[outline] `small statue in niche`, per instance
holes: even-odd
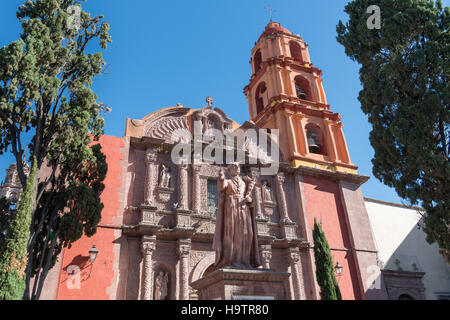
[[[272,191],[269,184],[267,180],[264,180],[262,183],[262,194],[263,202],[265,203],[269,203],[273,202]]]
[[[160,271],[158,275],[155,278],[155,289],[154,300],[165,300],[167,296],[168,282],[168,274],[163,272],[164,271]]]
[[[171,176],[170,169],[166,166],[163,163],[161,166],[161,171],[159,177],[160,178],[159,182],[159,186],[163,188],[169,188],[170,186]]]

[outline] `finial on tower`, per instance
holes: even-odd
[[[209,95],[206,99],[207,104],[208,102],[208,107],[212,107],[213,101],[213,100]]]
[[[278,10],[273,9],[271,5],[270,4],[266,7],[264,8],[267,9],[269,11],[270,17],[270,22],[272,22],[273,14],[273,12],[275,12]]]

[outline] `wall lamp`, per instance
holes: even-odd
[[[336,273],[338,277],[342,275],[343,270],[343,266],[338,263],[340,262],[337,262],[334,268]]]
[[[92,270],[93,264],[95,261],[99,251],[97,249],[94,243],[93,246],[89,251],[89,259],[91,262],[91,266],[90,270],[89,277],[91,276],[91,272]]]

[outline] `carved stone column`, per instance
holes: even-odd
[[[179,276],[180,294],[179,300],[189,300],[189,255],[191,247],[191,239],[179,239],[178,242],[178,253],[180,261],[180,272]]]
[[[193,172],[193,198],[192,196],[193,202],[193,209],[196,213],[200,213],[201,209],[201,184],[200,171],[201,167],[198,165],[194,165],[192,166]]]
[[[285,192],[283,186],[283,185],[285,181],[285,176],[283,172],[279,172],[276,176],[275,179],[277,190],[277,192],[280,204],[280,222],[285,223],[290,223],[293,222],[289,219],[288,214],[286,198]]]
[[[260,247],[261,259],[262,267],[265,269],[270,269],[270,262],[272,258],[272,252],[271,245],[261,245]]]
[[[183,163],[178,166],[179,170],[179,179],[180,177],[179,184],[179,209],[184,210],[188,210],[189,206],[188,205],[188,171],[187,173],[188,165]]]
[[[256,218],[259,219],[264,219],[263,213],[262,210],[262,204],[261,187],[257,185],[255,185],[253,192],[254,196],[254,200],[256,213]],[[257,180],[259,183],[260,174],[259,169],[255,168],[251,168],[251,174],[252,178]]]
[[[143,296],[143,300],[152,300],[153,288],[153,258],[152,260],[153,253],[156,247],[156,236],[147,237],[145,235],[142,240],[142,253],[144,261],[143,284],[143,288],[142,292]]]
[[[154,150],[148,149],[145,155],[146,174],[145,174],[144,197],[144,204],[152,206],[153,204],[153,181],[154,164],[156,160],[157,156],[156,152]]]
[[[303,296],[301,282],[302,280],[303,282],[301,262],[299,249],[297,248],[291,248],[290,251],[290,265],[291,269],[292,281],[294,297],[295,300],[302,300],[306,299]]]

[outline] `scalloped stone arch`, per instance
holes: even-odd
[[[215,254],[214,252],[210,252],[202,259],[201,259],[193,269],[189,280],[190,282],[191,283],[198,280],[201,277],[208,267],[215,263]]]
[[[187,123],[186,115],[190,109],[181,107],[172,107],[154,112],[143,119],[145,122],[143,130],[143,136],[157,138],[172,141],[172,133],[176,131],[189,131]]]

